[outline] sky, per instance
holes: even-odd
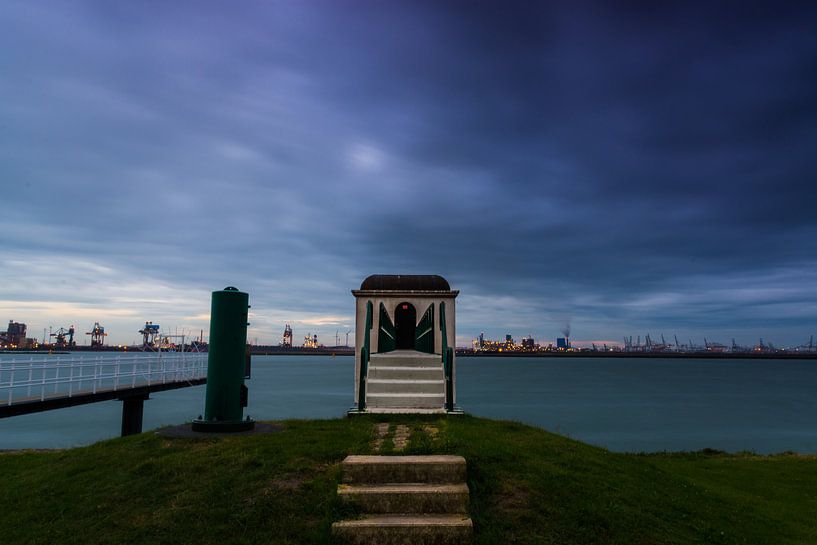
[[[133,343],[146,319],[160,324],[166,332],[208,333],[210,292],[232,285],[251,294],[250,341],[277,345],[286,323],[291,323],[297,345],[309,331],[328,346],[354,328],[352,291],[369,274],[441,274],[457,290],[457,344],[466,345],[483,330],[488,338],[531,335],[539,342],[552,342],[569,325],[574,340],[610,342],[632,335],[755,344],[759,336],[780,346],[804,345],[817,326],[817,4],[780,2],[487,2],[415,1],[77,2],[0,0],[0,319],[26,322],[31,336],[74,323],[82,334],[101,321],[112,343]]]

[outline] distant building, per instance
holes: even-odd
[[[26,344],[26,336],[27,328],[26,324],[15,322],[10,320],[6,334],[6,339],[9,344],[18,347],[24,347]]]
[[[556,339],[557,343],[556,346],[557,350],[567,350],[569,347],[569,342],[567,338],[561,337],[563,338],[558,338]]]
[[[535,348],[535,343],[533,338],[529,336],[527,337],[523,337],[521,343],[522,343],[522,347],[523,349],[532,350]]]
[[[514,343],[513,339],[511,334],[506,334],[505,339],[506,344],[513,345]]]

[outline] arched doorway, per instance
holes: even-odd
[[[395,311],[396,349],[412,350],[415,348],[416,310],[414,306],[406,301],[397,305]]]

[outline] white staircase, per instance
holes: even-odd
[[[367,412],[374,413],[444,413],[445,397],[445,385],[444,374],[440,355],[423,353],[411,350],[397,350],[390,352],[371,355],[368,368],[368,376],[366,384],[366,402]]]

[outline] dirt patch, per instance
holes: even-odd
[[[371,443],[371,447],[374,453],[379,453],[383,446],[384,441],[388,434],[390,427],[390,423],[380,423],[375,425],[376,439]]]
[[[410,435],[410,430],[407,426],[403,425],[398,425],[395,432],[393,439],[394,451],[402,451],[407,446]]]

